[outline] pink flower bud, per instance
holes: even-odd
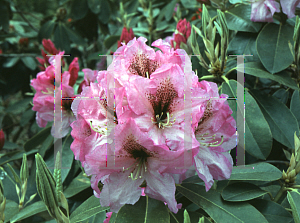
[[[188,39],[191,33],[191,27],[190,23],[185,20],[187,19],[181,20],[181,18],[177,24],[177,28],[176,28],[178,33],[174,35],[174,40],[176,43],[175,49],[179,49],[180,47],[180,42],[187,43],[187,39]],[[171,44],[174,49],[174,43],[175,42],[171,41]]]
[[[79,68],[78,59],[79,58],[75,57],[69,67],[70,78],[69,83],[70,86],[74,86],[74,84],[75,84],[78,77]]]
[[[118,41],[118,48],[123,45],[120,43],[125,42],[126,45],[130,40],[132,40],[134,38],[134,34],[132,28],[130,28],[129,33],[126,27],[124,27],[122,31],[121,38],[120,36],[120,41]]]
[[[1,128],[0,135],[0,151],[3,147],[5,142],[5,136],[3,131]]]
[[[43,45],[46,51],[53,55],[59,54],[57,53],[60,52],[56,49],[53,43],[50,39],[46,40],[47,39],[43,39],[42,42]]]

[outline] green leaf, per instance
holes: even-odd
[[[230,42],[228,48],[228,54],[231,55],[254,55],[252,56],[245,56],[245,62],[259,61],[259,58],[256,49],[256,42],[257,34],[255,33],[250,33],[238,32],[235,36]]]
[[[88,5],[90,9],[94,14],[98,14],[100,12],[101,0],[87,0]]]
[[[12,67],[19,61],[20,57],[13,57],[11,58],[7,58],[7,59],[3,65],[3,67],[9,68]]]
[[[9,150],[18,148],[19,146],[15,143],[9,141],[5,141],[5,143],[3,147],[3,149],[9,149]]]
[[[199,7],[198,3],[199,4],[196,0],[181,0],[181,2],[184,7],[185,8],[190,9],[194,9]]]
[[[287,196],[289,203],[290,203],[293,214],[293,216],[295,223],[300,223],[300,193],[298,192],[293,191],[289,192],[289,190]]]
[[[4,210],[5,218],[5,222],[9,222],[10,219],[16,215],[19,211],[19,204],[18,204],[15,202],[10,200],[6,200],[5,211]]]
[[[26,110],[24,113],[23,112],[20,122],[20,124],[23,128],[26,124],[30,123],[29,122],[33,117],[36,113],[36,112],[31,109]]]
[[[233,222],[250,223],[256,222],[267,223],[266,219],[264,218],[262,214],[249,204],[245,202],[237,203],[227,202],[222,200],[220,193],[213,190],[206,191],[204,186],[194,184],[184,183],[177,186],[177,190],[191,201],[200,207],[216,222],[229,223]]]
[[[62,24],[64,28],[68,35],[69,39],[70,40],[74,43],[76,44],[85,46],[86,44],[85,40],[76,32],[70,28],[68,27],[64,24]]]
[[[19,151],[21,152],[18,152],[7,160],[1,163],[0,162],[0,166],[4,166],[3,165],[12,161],[14,161],[22,158],[24,153],[24,151]],[[26,154],[27,156],[33,154],[37,152],[39,150],[32,150],[28,152],[26,152]]]
[[[0,28],[1,26],[3,30],[8,33],[9,29],[9,22],[10,18],[9,18],[10,13],[10,9],[9,4],[8,2],[2,1],[2,3],[0,5]]]
[[[110,208],[108,207],[102,207],[100,204],[100,200],[93,195],[85,201],[77,208],[73,212],[70,217],[70,222],[73,223],[83,221],[101,212],[104,212]]]
[[[147,196],[141,196],[138,202],[137,201],[134,205],[126,204],[120,209],[118,213],[116,218],[115,223],[122,223],[143,222],[150,222],[163,223],[170,222],[170,216],[167,208],[162,201],[160,201],[150,198]]]
[[[101,3],[100,12],[98,16],[98,19],[102,22],[100,23],[107,24],[110,18],[110,15],[111,11],[110,6],[107,0],[101,0]]]
[[[286,104],[289,97],[289,91],[281,88],[282,89],[278,89],[273,95],[274,97],[278,99],[278,100],[284,104]]]
[[[269,125],[274,139],[290,148],[294,148],[294,131],[298,132],[299,128],[297,120],[290,110],[286,106],[273,96],[261,94],[259,91],[253,89],[252,94],[258,103]]]
[[[29,151],[35,148],[39,145],[45,141],[45,140],[49,135],[51,131],[51,127],[48,127],[43,129],[30,139],[24,144],[24,147],[25,151]]]
[[[74,20],[78,20],[83,19],[86,15],[88,11],[88,5],[86,0],[74,0],[72,1],[71,10],[71,15],[73,19]]]
[[[29,217],[37,214],[47,210],[47,209],[43,201],[39,201],[27,206],[23,209],[17,214],[12,218],[11,219],[11,223],[25,219]]]
[[[9,106],[6,110],[7,113],[11,113],[15,114],[25,111],[25,110],[32,100],[34,98],[30,97],[27,97]]]
[[[251,170],[250,168],[246,168],[240,169],[237,167],[233,167],[232,173],[230,177],[230,180],[236,180],[257,181],[274,181],[280,179],[282,175],[282,173],[279,169],[272,165],[268,163],[257,163],[253,164],[245,165],[245,167],[251,167]]]
[[[66,198],[69,198],[90,187],[91,185],[90,180],[86,177],[84,177],[81,173],[80,175],[76,177],[76,178],[72,180],[68,187],[64,190],[64,194]]]
[[[41,27],[39,31],[38,36],[40,42],[43,40],[41,39],[46,39],[50,38],[53,33],[54,29],[56,26],[56,22],[52,20],[50,20],[49,22],[48,20],[45,24],[44,23]]]
[[[257,210],[261,212],[270,223],[276,223],[291,222],[292,220],[293,219],[291,214],[283,207],[275,202],[263,199],[257,199],[249,201],[251,202],[249,203],[254,206]]]
[[[283,71],[276,74],[272,74],[265,70],[261,63],[259,62],[247,62],[249,63],[245,63],[245,73],[248,74],[258,77],[263,78],[267,78],[273,80],[289,87],[295,90],[297,90],[299,89],[296,83],[290,76],[287,72]]]
[[[251,6],[249,5],[241,4],[225,12],[226,22],[227,20],[228,29],[246,32],[258,32],[263,24],[259,23],[253,22],[250,20],[251,16]]]
[[[172,0],[171,2],[164,7],[164,10],[161,10],[164,12],[165,18],[168,21],[170,21],[171,17],[172,18],[174,11],[175,6],[177,1],[176,0]]]
[[[185,209],[182,208],[178,210],[178,213],[174,214],[173,212],[169,212],[170,216],[170,223],[180,223],[184,221],[184,212],[187,210],[188,213],[190,218],[191,223],[198,223],[200,218],[204,216],[198,212],[192,211]],[[204,223],[211,223],[211,222],[208,218],[204,217]],[[197,206],[198,208],[196,209],[199,209],[199,207]]]
[[[257,51],[260,59],[265,68],[272,74],[277,73],[283,70],[288,67],[292,63],[294,59],[289,47],[288,44],[289,40],[293,44],[293,27],[286,25],[278,25],[274,23],[269,23],[263,27],[257,38],[256,45]]]
[[[58,25],[55,30],[54,35],[54,39],[55,45],[58,49],[63,50],[65,50],[66,53],[70,51],[70,43],[67,31],[66,30],[65,25],[61,22],[59,22]]]
[[[7,165],[9,168],[14,177],[16,183],[17,183],[21,184],[21,180],[19,176],[15,171],[12,166],[8,163],[7,164]]]
[[[222,194],[223,199],[227,201],[234,201],[232,202],[243,201],[251,200],[253,199],[261,196],[267,193],[267,191],[264,191],[262,190],[257,186],[253,184],[242,182],[237,182],[239,183],[234,183],[229,185],[223,189]]]
[[[294,115],[298,121],[299,127],[300,125],[300,111],[299,113],[300,109],[300,92],[298,91],[294,91],[294,92],[291,99],[290,108],[291,111]]]
[[[266,120],[254,98],[245,90],[245,148],[248,153],[255,157],[261,159],[266,160],[270,153],[272,148],[272,135],[267,121]]]
[[[36,61],[33,57],[21,57],[21,59],[25,66],[32,70],[35,70],[37,66]]]
[[[120,38],[120,36],[116,35],[112,35],[105,39],[104,44],[107,49],[110,49],[116,42],[117,44],[117,42]],[[99,57],[98,60],[100,57],[99,55]]]
[[[39,153],[43,158],[46,152],[49,148],[53,144],[54,140],[53,136],[50,133],[46,139],[44,139],[44,141],[39,149]]]

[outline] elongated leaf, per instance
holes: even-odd
[[[87,0],[88,5],[90,10],[95,14],[98,14],[100,12],[101,0]]]
[[[4,210],[5,218],[5,222],[9,222],[10,219],[16,215],[19,211],[19,204],[18,204],[15,202],[10,200],[6,200],[5,211]]]
[[[235,30],[247,32],[257,32],[259,31],[261,27],[261,23],[257,23],[253,22],[250,20],[251,14],[251,6],[249,5],[241,4],[225,12],[226,20],[227,21],[228,29],[233,30]]]
[[[64,194],[66,198],[72,197],[73,196],[87,188],[90,187],[90,180],[87,178],[82,176],[82,174],[79,175],[79,176],[72,180],[72,181],[68,187],[64,190]]]
[[[184,223],[191,223],[190,217],[186,209],[184,212]]]
[[[272,74],[265,70],[261,63],[259,62],[247,62],[249,63],[245,63],[245,73],[248,74],[258,77],[263,78],[267,78],[276,81],[293,89],[297,90],[299,89],[296,83],[290,76],[288,73],[283,71],[276,74]]]
[[[45,139],[49,136],[51,129],[51,127],[48,127],[43,129],[30,139],[24,144],[24,147],[25,151],[29,151],[33,149],[37,146],[44,142]]]
[[[264,191],[262,190],[257,186],[253,184],[242,182],[237,182],[239,183],[234,183],[227,186],[222,192],[222,196],[224,200],[229,201],[244,201],[251,200],[255,198],[259,197],[267,193],[267,191]]]
[[[53,32],[56,25],[55,21],[51,20],[42,25],[39,31],[38,37],[40,42],[45,38],[46,39],[50,38]]]
[[[294,91],[294,92],[291,99],[290,108],[291,112],[293,113],[297,120],[300,127],[300,111],[299,113],[300,109],[300,92],[298,91]]]
[[[23,209],[17,214],[12,218],[11,219],[11,223],[22,220],[23,219],[27,218],[34,215],[42,212],[47,210],[47,209],[43,201],[39,201],[27,206]]]
[[[84,202],[74,211],[73,212],[70,217],[70,222],[72,223],[84,221],[92,216],[97,214],[101,212],[104,212],[110,208],[108,207],[102,207],[100,204],[100,200],[93,195]]]
[[[111,11],[110,6],[107,0],[101,0],[101,3],[100,12],[98,16],[99,20],[102,22],[100,23],[107,24],[110,18],[110,15]]]
[[[32,70],[35,70],[37,66],[35,58],[34,60],[33,57],[21,57],[21,59],[26,67],[27,67]]]
[[[300,223],[300,194],[299,192],[291,191],[292,192],[288,192],[287,197],[290,204],[293,212],[293,216],[295,223]]]
[[[272,138],[271,131],[268,124],[254,98],[246,90],[245,95],[245,148],[248,153],[257,158],[265,160],[269,155],[271,151],[272,147]]]
[[[61,172],[62,182],[65,180],[71,168],[73,161],[74,154],[70,148],[70,146],[73,141],[73,139],[71,135],[69,134],[64,140],[62,143],[62,160],[63,160],[62,164],[62,168]],[[46,162],[48,167],[54,167],[54,152]],[[54,169],[50,168],[51,173],[55,172],[54,171]]]
[[[290,110],[286,106],[273,96],[265,95],[261,94],[258,90],[252,90],[252,94],[258,103],[270,127],[273,136],[277,141],[290,148],[294,148],[294,132],[298,132],[299,128],[297,120]]]
[[[263,214],[268,221],[269,222],[276,223],[291,222],[292,220],[292,215],[283,207],[275,202],[263,199],[254,199],[256,200],[251,200],[250,203],[252,205]]]
[[[72,17],[74,20],[78,20],[84,18],[86,15],[88,11],[88,7],[87,0],[76,0],[72,1],[71,9],[71,13]]]
[[[174,11],[175,6],[177,1],[176,0],[172,0],[169,4],[166,5],[163,11],[165,12],[164,15],[165,15],[165,19],[168,21],[170,21],[171,17],[172,18]]]
[[[183,208],[178,210],[178,213],[174,214],[173,212],[169,212],[170,216],[170,223],[180,223],[184,221],[184,212],[186,209],[183,210]],[[197,212],[187,210],[188,213],[190,218],[191,223],[197,223],[199,222],[199,218],[203,217],[203,215]],[[211,221],[206,217],[204,217],[204,223],[211,223]],[[198,208],[196,209],[199,209],[199,207],[197,206]]]
[[[241,169],[234,167],[233,168],[230,180],[248,180],[253,181],[251,180],[260,181],[274,181],[280,179],[282,175],[282,173],[279,169],[272,165],[268,163],[254,163],[256,164],[245,165],[245,167],[253,167],[250,169]]]
[[[168,214],[168,210],[167,208],[162,201],[160,201],[150,198],[147,196],[144,196],[140,197],[139,201],[133,205],[127,204],[122,207],[119,211],[116,218],[115,223],[122,223],[143,222],[150,222],[163,223],[170,222],[170,215]]]
[[[267,223],[267,221],[264,217],[259,211],[249,204],[245,202],[237,203],[227,202],[222,200],[220,193],[213,190],[206,192],[204,186],[193,184],[184,184],[177,186],[177,190],[181,193],[191,201],[196,204],[204,210],[214,221],[218,222],[227,223],[236,222],[251,223],[256,222]]]
[[[3,65],[3,67],[9,68],[12,67],[19,61],[20,57],[13,57],[11,58],[7,58],[7,59]]]
[[[293,27],[287,25],[278,25],[274,23],[269,23],[263,27],[257,38],[256,45],[257,51],[260,59],[265,68],[272,74],[277,73],[283,70],[289,66],[293,61],[293,56],[288,45],[289,40],[293,44]]]
[[[57,27],[56,28],[54,32],[54,39],[55,45],[58,49],[63,50],[66,52],[69,52],[70,50],[70,43],[67,31],[66,30],[65,25],[61,22],[59,22]]]

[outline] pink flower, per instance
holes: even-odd
[[[291,18],[295,17],[295,14],[296,6],[300,7],[300,0],[280,0],[280,2],[282,9],[283,13],[284,13],[289,17],[287,18]]]
[[[275,12],[280,12],[280,7],[279,3],[274,0],[254,0],[252,4],[251,17],[251,21],[258,22],[272,22],[273,20],[273,16]]]
[[[46,68],[46,70],[38,73],[36,79],[31,79],[31,85],[36,91],[33,100],[34,105],[32,109],[37,112],[36,115],[37,124],[41,127],[46,127],[47,123],[54,120],[54,100],[55,102],[54,93],[54,89],[55,69],[53,65],[51,65]],[[70,123],[74,120],[73,114],[70,108],[71,108],[72,99],[74,96],[74,92],[73,88],[68,85],[70,77],[70,73],[64,73],[62,76],[62,97],[66,97],[71,98],[67,100],[63,100],[62,105],[62,115],[63,115],[61,128],[59,134],[55,136],[55,137],[60,138],[65,136],[68,132],[69,127]],[[54,129],[55,131],[54,124],[53,124],[51,132],[54,137]]]
[[[207,103],[204,115],[198,119],[198,123],[195,127],[195,135],[200,145],[198,151],[197,149],[193,150],[194,163],[199,177],[205,182],[206,192],[210,189],[214,182],[213,179],[222,180],[230,178],[233,163],[232,158],[228,151],[235,147],[237,143],[236,123],[233,117],[231,116],[232,112],[227,102],[227,96],[223,95],[219,96],[217,84],[209,82],[203,81],[198,83],[200,87],[206,90],[209,94],[211,98]]]
[[[80,94],[82,92],[83,88],[87,87],[85,86],[90,86],[90,83],[94,83],[96,80],[98,72],[99,71],[95,70],[94,71],[90,69],[86,68],[87,69],[82,69],[82,70],[84,73],[84,79],[79,86],[78,90],[78,94]]]
[[[88,175],[101,175],[99,176],[104,185],[100,195],[100,202],[102,206],[110,206],[110,211],[117,212],[125,204],[133,204],[137,202],[141,195],[141,185],[145,180],[147,183],[144,193],[150,197],[167,202],[169,209],[176,214],[178,210],[175,198],[175,186],[173,176],[169,173],[182,173],[183,169],[175,169],[183,160],[183,151],[171,151],[164,145],[156,145],[148,135],[140,130],[132,119],[128,119],[123,125],[117,125],[115,129],[115,168],[111,169],[105,169],[106,158],[101,148],[95,149],[90,153],[86,155],[86,161],[84,167]],[[109,175],[105,180],[101,178],[109,173]]]
[[[129,32],[125,26],[122,31],[122,33],[119,41],[118,42],[118,48],[123,45],[120,43],[124,43],[126,44],[131,40],[134,38],[134,34],[132,28],[130,28]]]

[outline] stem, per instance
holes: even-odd
[[[229,83],[229,81],[227,77],[223,75],[221,76],[228,85]]]
[[[18,10],[16,6],[14,7],[16,8],[18,13],[24,20],[34,31],[38,32],[39,30],[35,28],[23,14],[22,12]]]
[[[235,67],[231,69],[224,74],[224,76],[226,76],[234,70],[238,69],[236,68],[238,67]]]
[[[286,190],[285,186],[283,184],[282,186],[278,192],[274,199],[274,202],[278,203],[279,200],[283,194]]]
[[[272,201],[273,199],[274,201],[274,199],[271,193],[269,191],[268,193],[270,197]]]

